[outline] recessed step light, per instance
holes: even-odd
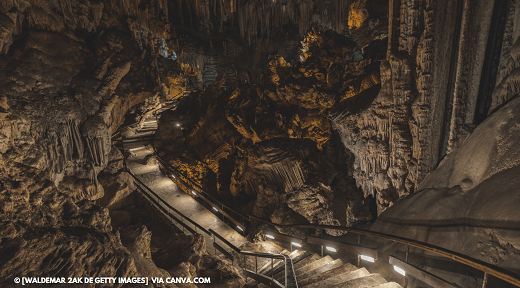
[[[375,259],[371,257],[363,255],[360,255],[360,258],[365,261],[371,262],[375,262]]]
[[[337,252],[337,249],[336,249],[332,247],[328,247],[327,245],[326,249],[329,251],[333,252]]]
[[[394,265],[394,270],[400,274],[404,276],[406,276],[406,274],[405,270],[404,270],[401,268]]]

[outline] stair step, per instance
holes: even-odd
[[[308,264],[317,260],[321,259],[321,257],[317,254],[313,254],[308,257],[299,261],[300,262],[293,263],[294,270],[296,271],[302,267]]]
[[[298,275],[300,275],[306,273],[306,271],[310,271],[320,267],[334,261],[333,258],[328,255],[320,259],[310,263],[296,270],[295,269],[295,274]]]
[[[298,286],[302,287],[308,285],[325,280],[326,279],[335,277],[339,277],[340,275],[347,274],[358,269],[357,267],[349,263],[348,263],[338,267],[330,270],[324,273],[316,275],[314,275],[308,278],[304,279],[302,279],[298,278]]]
[[[371,274],[371,275],[354,279],[345,282],[336,284],[334,285],[328,285],[320,286],[320,288],[328,288],[337,287],[338,284],[343,288],[366,288],[379,286],[382,284],[388,283],[387,282],[381,275],[377,274]]]
[[[301,259],[308,256],[308,252],[304,251],[295,250],[292,252],[285,250],[284,250],[279,254],[283,254],[289,256],[293,261]],[[271,262],[269,258],[266,263],[262,268],[258,270],[260,274],[269,275],[267,276],[271,275]],[[275,274],[279,271],[283,270],[283,267],[284,261],[277,259],[275,259],[273,263],[274,274]]]
[[[306,251],[295,250],[291,252],[287,250],[284,250],[279,253],[281,254],[288,255],[293,261],[293,263],[309,257],[311,254]],[[284,261],[275,259],[273,263],[274,271],[274,275],[281,275],[285,276]],[[271,263],[270,259],[258,270],[260,275],[261,274],[265,275],[269,277],[272,275],[271,270]],[[247,283],[246,287],[256,287],[256,281],[251,279]]]
[[[297,275],[297,277],[298,281],[303,280],[312,276],[322,274],[333,269],[343,266],[343,262],[341,259],[337,259],[325,265],[315,269],[307,271],[301,275]]]
[[[271,263],[270,259],[267,259],[267,260],[263,266],[258,269],[259,273],[262,274],[267,275],[266,272],[269,271],[269,275],[270,275]],[[281,261],[275,258],[274,263],[275,268],[280,266],[282,262],[282,261]],[[285,253],[289,252],[286,250],[284,250],[279,253],[281,254],[288,255]]]
[[[365,268],[361,268],[350,272],[337,275],[331,278],[323,278],[323,280],[315,282],[311,284],[305,285],[300,285],[300,287],[314,288],[317,287],[323,288],[326,287],[333,287],[342,283],[364,277],[370,276],[370,274]]]
[[[293,267],[294,271],[308,264],[322,258],[319,255],[306,252],[302,257],[293,259]],[[274,278],[278,281],[284,281],[283,279],[285,275],[284,270],[280,270],[276,272],[275,271],[275,276]]]
[[[298,263],[294,265],[293,266],[297,279],[299,279],[299,275],[301,275],[310,271],[321,267],[335,260],[328,255],[323,258],[316,254],[315,254],[308,258],[308,260],[306,259],[301,262],[306,261],[303,263]],[[283,270],[275,275],[275,279],[280,282],[280,281],[284,281],[283,279],[285,275]],[[294,267],[297,265],[299,267]]]
[[[372,287],[375,288],[403,288],[402,286],[397,283],[393,282],[389,282],[389,283],[382,284],[378,286]]]

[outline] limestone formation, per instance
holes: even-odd
[[[510,269],[520,246],[507,218],[515,216],[514,180],[519,165],[518,136],[520,57],[520,1],[448,0],[218,0],[149,0],[127,1],[59,0],[4,0],[0,4],[0,286],[11,287],[15,276],[69,277],[199,276],[216,278],[215,287],[243,287],[245,283],[240,271],[222,257],[209,254],[202,234],[184,235],[139,192],[123,162],[123,155],[115,139],[146,128],[144,120],[155,116],[159,126],[147,149],[158,153],[144,159],[142,165],[156,166],[160,156],[178,171],[178,176],[238,211],[281,224],[366,225],[377,215],[390,226],[374,225],[380,230],[409,236],[410,232],[396,223],[439,221],[462,227],[457,233],[415,226],[417,239],[443,244],[440,238],[463,239],[471,248],[457,246],[454,240],[444,246]],[[315,230],[289,229],[279,231],[300,237],[319,234]],[[260,241],[258,223],[251,223],[249,240]],[[330,228],[326,237],[349,236]],[[174,178],[181,189],[192,190]],[[157,287],[195,287],[171,284]]]
[[[123,18],[129,16],[139,16],[137,22],[148,29],[151,38],[165,37],[165,24],[152,19],[168,16],[163,14],[166,3],[144,9],[135,3],[82,1],[4,1],[0,6],[0,87],[1,93],[0,130],[0,179],[2,210],[0,228],[3,240],[0,246],[2,260],[0,286],[13,285],[13,278],[20,275],[43,277],[85,277],[108,276],[135,277],[160,271],[151,260],[133,253],[123,245],[118,232],[113,231],[108,209],[93,205],[92,201],[101,198],[100,204],[119,209],[123,205],[120,199],[134,191],[126,174],[118,173],[122,163],[116,164],[112,151],[111,136],[123,122],[129,108],[156,94],[160,85],[148,79],[156,79],[157,71],[151,68],[154,61],[169,61],[165,66],[174,64],[172,60],[163,59],[155,60],[154,50],[159,48],[146,43],[146,47],[139,47],[135,37]],[[97,177],[108,166],[103,177]]]

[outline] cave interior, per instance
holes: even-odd
[[[55,285],[69,287],[367,287],[392,288],[463,287],[520,287],[520,73],[520,0],[1,0],[0,9],[0,287],[19,287],[21,278],[28,287],[49,287],[50,279],[79,279],[84,282]],[[211,284],[164,282],[143,284],[156,279],[211,279]]]

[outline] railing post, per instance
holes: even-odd
[[[322,244],[321,249],[321,256],[323,259],[324,255],[324,248]]]
[[[407,272],[405,276],[404,288],[407,288],[408,286],[409,279],[409,275]],[[407,247],[405,257],[405,262],[408,263],[409,253],[410,246],[408,244]]]
[[[287,265],[286,260],[287,262],[287,257],[284,257],[284,265],[285,277],[285,281],[284,286],[287,287],[288,281],[287,276],[288,272],[287,269]]]
[[[258,276],[258,265],[257,256],[255,256],[255,272]],[[258,281],[255,282],[257,282],[256,286],[257,285],[258,288]]]
[[[488,274],[486,271],[484,274],[484,276],[482,288],[487,288],[488,280],[489,275]]]
[[[273,264],[274,258],[271,258],[271,266],[272,278],[273,281],[274,277],[274,270],[273,266],[275,266]]]
[[[357,265],[358,268],[362,268],[360,266],[361,256],[362,255],[358,254]],[[360,246],[360,242],[361,234],[358,234],[358,246]]]

